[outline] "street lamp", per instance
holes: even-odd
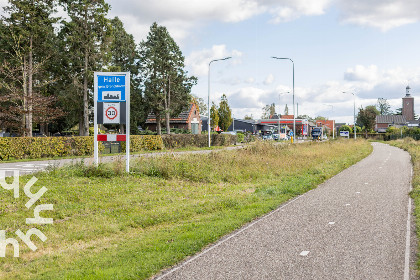
[[[211,145],[210,126],[211,119],[210,112],[210,69],[211,63],[218,61],[227,60],[231,58],[232,57],[224,57],[226,58],[212,60],[209,62],[208,79],[208,147],[212,146]]]
[[[353,113],[354,119],[354,129],[353,127],[354,133],[354,139],[356,139],[356,131],[357,133],[356,125],[356,121],[355,106],[355,94],[352,92],[345,92],[345,91],[342,93],[349,93],[353,95],[354,99],[354,115]]]
[[[288,58],[281,58],[272,56],[273,59],[284,60],[290,60],[292,62],[293,66],[293,137],[296,137],[295,118],[295,96],[294,91],[295,93],[294,86],[294,61],[292,59]]]

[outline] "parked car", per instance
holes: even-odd
[[[278,134],[272,134],[273,139],[275,140],[279,140],[280,135]]]
[[[311,137],[312,135],[313,140],[320,140],[322,135],[322,128],[320,127],[314,127],[311,132]]]

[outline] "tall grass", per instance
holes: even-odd
[[[412,185],[413,189],[411,193],[411,196],[414,201],[415,206],[414,210],[414,214],[416,223],[417,238],[418,242],[419,242],[417,246],[420,253],[420,191],[420,141],[416,141],[411,138],[405,138],[403,139],[387,142],[394,146],[401,148],[407,151],[411,155],[411,159],[413,166],[413,172]],[[418,258],[417,265],[417,274],[420,275],[420,258]]]
[[[360,160],[372,151],[368,142],[351,140],[297,145],[275,145],[267,143],[257,143],[242,150],[215,152],[209,154],[171,155],[149,158],[140,158],[132,164],[132,173],[124,174],[124,164],[120,162],[92,167],[81,164],[37,174],[38,179],[36,186],[49,188],[39,203],[53,203],[54,211],[43,213],[45,217],[54,217],[54,224],[39,227],[49,239],[44,243],[34,239],[39,249],[33,252],[21,244],[21,258],[0,258],[0,278],[9,279],[147,279],[162,269],[178,262],[246,223],[270,211],[289,199],[316,187],[320,183]],[[30,228],[25,222],[25,218],[34,214],[26,210],[24,198],[15,200],[10,191],[0,189],[0,229],[6,229],[10,238],[18,228],[25,232]],[[22,187],[29,177],[22,177]],[[31,192],[37,192],[35,185]]]

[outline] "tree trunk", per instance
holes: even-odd
[[[161,118],[159,114],[156,114],[156,130],[158,135],[161,135]]]
[[[170,78],[169,76],[169,81],[167,97],[165,100],[165,117],[167,133],[169,136],[170,132],[170,92],[171,94],[170,87]]]
[[[33,39],[31,35],[30,40],[29,56],[28,63],[28,111],[27,116],[28,114],[28,119],[26,124],[27,128],[27,132],[29,137],[32,137],[32,129],[33,99],[33,60],[32,41]]]
[[[88,102],[88,50],[85,50],[84,67],[84,75],[83,96],[83,131],[81,135],[88,136],[89,134],[89,123]]]
[[[80,114],[79,117],[79,136],[84,136],[83,131],[83,126],[84,128],[83,121],[83,114]]]
[[[22,125],[22,136],[24,136],[24,137],[28,134],[26,133],[27,113],[27,66],[26,57],[24,57],[23,62],[22,76],[23,82],[23,106]]]

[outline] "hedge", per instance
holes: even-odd
[[[0,160],[35,158],[46,158],[66,156],[86,156],[93,155],[94,149],[93,140],[93,136],[77,136],[73,137],[6,137],[0,138]],[[206,147],[208,144],[208,135],[201,135],[176,134],[172,135],[130,135],[130,152],[138,152],[144,150],[160,150],[164,148],[170,149],[195,146],[196,147]],[[236,136],[225,134],[219,135],[211,135],[212,139],[212,146],[228,146],[236,143]],[[122,151],[125,152],[125,142],[121,142]],[[102,151],[105,147],[99,142],[99,150]]]
[[[164,143],[165,148],[170,149],[189,147],[208,147],[208,135],[201,134],[197,135],[179,134],[175,135],[162,135],[163,145]],[[225,134],[211,134],[211,146],[227,146],[231,145],[236,144],[237,137],[235,135]]]
[[[19,159],[32,158],[30,159],[41,158],[47,158],[65,156],[86,156],[93,155],[94,149],[93,136],[78,136],[74,137],[6,137],[0,138],[0,160]],[[157,136],[142,136],[132,135],[130,140],[131,146],[130,151],[153,150],[163,149],[163,143],[161,137]],[[102,151],[105,147],[99,142],[99,151]],[[124,144],[124,151],[125,149],[125,141]]]

